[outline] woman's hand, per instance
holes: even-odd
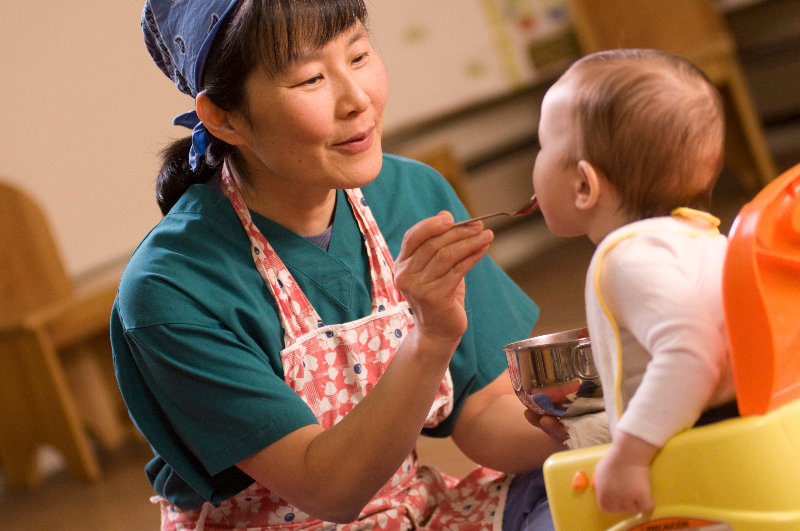
[[[540,429],[549,436],[553,443],[559,450],[567,450],[566,442],[569,438],[568,432],[559,419],[550,415],[543,415],[535,412],[527,408],[523,414],[530,424]]]
[[[452,434],[452,439],[465,455],[477,463],[496,470],[509,473],[523,473],[541,468],[544,462],[553,452],[563,449],[562,445],[544,431],[524,421],[521,414],[527,409],[515,395],[507,369],[491,383],[467,397],[456,421]]]
[[[650,465],[659,448],[619,429],[615,434],[610,450],[599,462],[595,470],[595,494],[598,505],[605,513],[645,513],[653,510],[654,504],[650,482]]]
[[[482,224],[475,223],[453,228],[454,220],[450,212],[441,212],[437,216],[421,221],[410,228],[404,237],[400,253],[395,263],[395,283],[408,302],[415,315],[417,333],[429,339],[456,346],[467,327],[467,317],[464,308],[464,276],[486,253],[493,238],[492,231],[484,230]]]

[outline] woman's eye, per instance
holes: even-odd
[[[368,53],[364,53],[359,55],[354,58],[353,61],[354,64],[358,64],[363,62],[366,61],[367,57],[368,57]]]
[[[322,75],[317,75],[302,82],[297,85],[300,86],[310,86],[316,84],[322,80]]]

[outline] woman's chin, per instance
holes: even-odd
[[[383,162],[383,155],[379,145],[363,159],[353,163],[351,167],[346,171],[345,177],[348,182],[354,183],[345,187],[349,188],[355,188],[367,185],[375,179],[379,174],[381,170]]]

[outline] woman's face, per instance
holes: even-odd
[[[388,94],[386,73],[382,62],[371,47],[367,31],[361,22],[320,49],[309,49],[307,55],[273,79],[260,69],[251,74],[246,83],[248,102],[245,120],[240,148],[247,162],[253,184],[269,186],[269,190],[312,194],[316,187],[319,191],[364,186],[376,177],[382,165],[381,133],[383,112]]]

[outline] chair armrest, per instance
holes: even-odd
[[[800,530],[800,452],[800,400],[796,400],[765,415],[742,417],[688,430],[673,437],[657,455],[652,466],[652,488],[656,507],[650,518],[688,517],[728,523],[737,531]],[[642,520],[631,515],[605,515],[596,505],[592,487],[582,491],[572,490],[572,480],[576,472],[584,471],[590,478],[597,463],[607,450],[608,444],[579,450],[554,454],[544,465],[544,475],[550,505],[557,531],[600,531],[629,529]]]
[[[556,531],[579,529],[587,531],[603,531],[623,519],[623,515],[607,515],[600,510],[595,501],[594,489],[590,487],[585,490],[575,490],[572,486],[575,475],[580,472],[585,473],[588,478],[592,478],[595,467],[611,446],[606,444],[576,450],[559,452],[551,456],[545,463],[543,468],[548,498],[556,529]]]

